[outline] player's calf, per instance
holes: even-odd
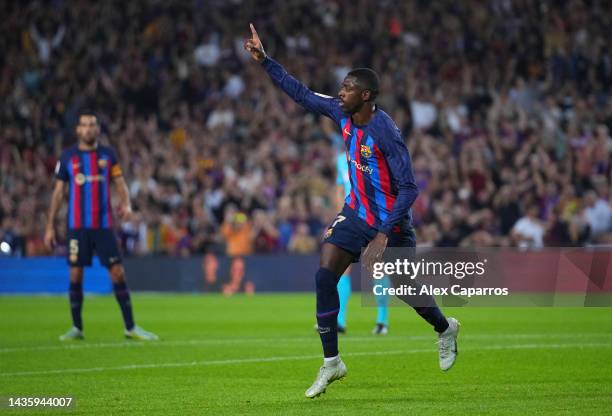
[[[337,289],[337,275],[325,268],[320,268],[316,275],[317,315],[316,313],[318,328],[325,357],[333,357],[338,355],[338,329],[337,318],[339,310],[339,299]]]
[[[73,327],[81,331],[83,330],[82,317],[83,293],[83,288],[81,282],[76,283],[71,281],[69,288],[69,299],[70,303],[71,315],[73,323]]]

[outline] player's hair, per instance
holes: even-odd
[[[80,123],[80,120],[82,116],[91,116],[96,117],[96,120],[98,120],[98,116],[97,116],[96,112],[89,108],[84,108],[79,111],[77,120],[77,124]]]
[[[369,68],[357,68],[350,71],[346,76],[351,76],[356,78],[358,85],[365,89],[370,91],[371,95],[370,101],[374,101],[379,92],[379,78],[376,72]]]

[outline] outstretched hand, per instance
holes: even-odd
[[[51,251],[55,248],[57,241],[56,242],[56,237],[55,230],[52,225],[46,228],[44,236],[44,243],[46,247],[49,251]]]
[[[384,252],[387,246],[388,239],[386,235],[382,233],[378,233],[375,237],[368,245],[364,251],[362,261],[369,275],[371,275],[374,269],[374,264],[378,262],[382,261]]]
[[[119,216],[123,221],[127,221],[131,219],[131,216],[133,212],[130,204],[123,204],[118,207],[118,212]]]
[[[250,26],[251,32],[251,37],[245,41],[244,47],[251,55],[253,59],[259,63],[263,62],[266,56],[262,43],[255,28],[251,22]]]

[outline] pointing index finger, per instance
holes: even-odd
[[[257,39],[257,40],[259,39],[258,34],[253,24],[251,23],[250,22],[250,27],[252,34],[253,38]]]

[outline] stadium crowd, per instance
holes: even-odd
[[[373,0],[213,1],[81,1],[77,0],[1,2],[0,53],[0,238],[3,251],[24,255],[46,254],[42,240],[57,157],[63,148],[73,145],[76,114],[84,107],[96,109],[103,130],[102,141],[116,147],[134,204],[134,216],[118,230],[125,251],[132,255],[159,254],[182,256],[207,252],[226,252],[231,255],[288,251],[299,253],[315,252],[323,230],[339,209],[334,198],[336,135],[333,124],[303,111],[273,86],[264,71],[251,61],[242,47],[251,20],[255,23],[268,53],[313,90],[335,95],[341,80],[352,66],[371,66],[379,72],[382,86],[378,104],[398,122],[411,152],[420,194],[412,209],[419,244],[434,246],[556,246],[612,243],[612,135],[612,1],[517,1],[505,0],[379,1]]]

